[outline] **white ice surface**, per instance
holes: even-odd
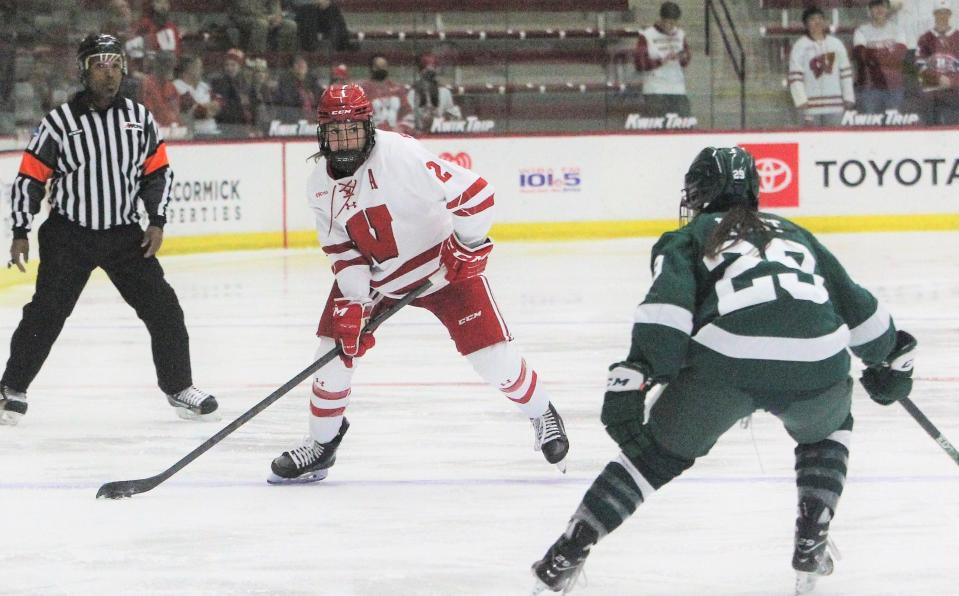
[[[146,330],[103,275],[93,277],[29,394],[31,410],[18,427],[0,427],[0,594],[83,594],[523,595],[532,584],[529,567],[558,535],[593,478],[617,452],[598,422],[606,366],[626,353],[632,312],[648,285],[649,239],[549,244],[501,244],[494,253],[488,275],[517,343],[552,393],[573,443],[565,477],[533,451],[531,426],[499,392],[482,385],[430,314],[408,308],[385,326],[355,378],[350,429],[328,480],[311,486],[273,487],[264,482],[271,459],[306,435],[307,384],[298,388],[158,488],[125,501],[97,501],[94,493],[103,482],[158,474],[309,364],[315,349],[313,331],[331,281],[327,260],[315,251],[274,251],[162,258],[187,315],[196,384],[218,396],[225,420],[215,425],[180,421],[156,389]],[[586,595],[791,595],[793,576],[789,563],[795,502],[792,444],[773,416],[757,414],[749,431],[735,426],[697,465],[644,504],[630,521],[596,547],[587,565],[588,584],[575,592]],[[959,595],[959,469],[899,406],[881,408],[857,387],[853,402],[856,421],[848,484],[831,532],[845,555],[834,576],[821,581],[816,595]],[[920,341],[914,400],[953,442],[959,444],[959,234],[952,233],[824,235],[823,241]],[[0,293],[0,359],[6,360],[9,338],[33,289],[23,285]]]

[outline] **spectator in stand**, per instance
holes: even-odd
[[[329,86],[336,85],[344,85],[350,83],[350,76],[348,67],[342,63],[332,67],[328,72],[328,82],[325,77],[321,83],[320,76],[315,77],[317,86],[315,94],[317,98],[321,97]]]
[[[853,59],[857,66],[856,79],[856,93],[859,111],[866,113],[883,113],[889,110],[899,111],[904,97],[903,76],[903,65],[907,49],[904,38],[895,23],[889,20],[890,0],[870,0],[868,8],[870,21],[857,27],[854,34]]]
[[[408,100],[408,93],[405,87],[389,78],[389,63],[385,56],[377,54],[371,57],[370,64],[370,79],[360,83],[372,105],[373,111],[372,121],[375,128],[407,134],[413,134],[415,130],[414,114]]]
[[[460,109],[454,102],[452,93],[448,87],[440,85],[437,79],[437,60],[434,54],[428,53],[418,57],[419,72],[417,78],[408,94],[408,102],[413,107],[416,130],[422,133],[428,133],[431,129],[434,119],[438,118],[456,120],[462,120],[462,114]]]
[[[345,64],[341,63],[332,68],[330,74],[330,84],[348,84],[350,76],[348,68]]]
[[[241,47],[252,54],[262,54],[268,51],[291,52],[295,51],[297,43],[296,23],[283,14],[280,0],[233,0],[230,18],[232,25],[228,30],[228,36],[233,47]]]
[[[218,97],[220,104],[220,110],[216,116],[216,120],[221,130],[232,136],[245,136],[248,132],[247,127],[253,123],[253,115],[251,110],[250,101],[251,84],[243,70],[245,55],[241,50],[234,48],[227,51],[224,60],[223,71],[211,81],[211,87],[214,97]]]
[[[851,64],[844,45],[839,39],[827,33],[827,25],[823,11],[816,6],[803,10],[802,20],[806,33],[795,42],[790,52],[788,80],[791,95],[803,126],[836,126],[840,124],[845,110],[854,108],[855,103]]]
[[[104,32],[114,35],[123,41],[128,40],[132,37],[133,25],[133,16],[131,8],[127,0],[110,0],[107,6],[106,13],[104,20]],[[129,47],[125,48],[129,51]]]
[[[313,0],[296,8],[295,17],[299,37],[300,49],[307,52],[313,52],[319,49],[331,52],[354,50],[354,45],[350,41],[350,35],[346,22],[340,9],[332,0]]]
[[[142,96],[144,105],[151,111],[158,126],[162,128],[174,127],[180,124],[180,99],[178,90],[174,84],[175,56],[170,52],[159,52],[153,62],[153,68],[152,73],[147,75],[143,81]],[[168,131],[165,131],[164,137],[169,139]]]
[[[938,0],[892,0],[891,7],[896,22],[904,37],[907,49],[903,67],[904,91],[903,112],[919,113],[924,111],[925,98],[919,83],[918,69],[915,62],[918,39],[934,26],[933,11],[933,5]],[[954,15],[959,7],[959,0],[949,0]]]
[[[917,45],[916,63],[919,70],[920,80],[926,100],[926,123],[933,125],[952,125],[959,124],[959,33],[951,25],[952,10],[948,0],[939,0],[934,5],[934,26],[921,36]]]
[[[258,58],[247,61],[250,68],[250,108],[255,128],[259,134],[265,133],[274,117],[274,111],[273,99],[276,93],[276,81],[270,77],[269,66],[266,58]]]
[[[181,37],[177,27],[170,17],[170,0],[153,0],[146,6],[142,17],[133,28],[134,35],[142,38],[142,46],[146,51],[165,52],[173,53],[174,57],[179,57],[181,46]]]
[[[220,103],[213,98],[211,87],[203,78],[203,62],[201,56],[190,56],[181,60],[178,70],[178,78],[174,80],[174,84],[179,94],[181,121],[190,124],[194,136],[203,136],[216,135],[220,133],[215,119],[220,109]]]
[[[934,19],[933,12],[936,5],[941,4],[940,0],[891,0],[890,9],[906,41],[907,49],[915,51],[920,37],[934,26]],[[959,10],[959,0],[947,0],[947,4],[954,14]]]
[[[635,54],[635,70],[641,74],[643,85],[643,113],[649,116],[659,117],[670,113],[685,117],[690,115],[690,104],[686,92],[684,69],[688,66],[691,56],[684,31],[677,25],[682,14],[679,6],[673,2],[665,2],[660,5],[659,18],[654,25],[643,30],[638,39]]]
[[[106,14],[103,18],[104,22],[103,32],[114,36],[123,44],[127,57],[128,74],[122,78],[120,89],[118,95],[142,103],[142,83],[145,76],[145,62],[144,40],[142,36],[135,35],[133,31],[134,18],[129,2],[125,0],[109,0],[106,9]]]
[[[276,117],[286,123],[295,123],[302,119],[311,121],[315,118],[316,100],[315,92],[316,84],[309,72],[309,67],[305,57],[296,54],[292,59],[290,68],[279,76],[276,91],[274,95],[274,103],[276,110]]]

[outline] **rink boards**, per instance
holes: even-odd
[[[683,175],[689,162],[703,146],[745,145],[756,155],[764,208],[798,220],[816,231],[938,230],[959,228],[959,152],[953,149],[959,130],[917,130],[748,132],[475,137],[467,136],[431,137],[422,141],[439,156],[475,170],[496,186],[497,222],[491,235],[500,240],[525,240],[656,235],[676,225]],[[264,247],[315,245],[312,216],[305,201],[305,181],[314,164],[315,141],[270,139],[261,141],[171,142],[168,153],[176,175],[164,253]],[[19,151],[0,153],[0,190],[7,201],[20,159]],[[0,246],[9,243],[9,211],[4,207]]]

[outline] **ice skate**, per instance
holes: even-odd
[[[596,531],[583,521],[573,521],[567,530],[548,550],[542,559],[533,564],[532,569],[536,582],[531,592],[531,596],[547,591],[567,593],[572,590],[583,570],[583,566],[592,546],[598,538]]]
[[[566,471],[566,456],[569,450],[569,443],[562,419],[551,402],[542,416],[530,419],[534,430],[534,450],[541,451],[548,462],[556,465],[564,474]]]
[[[191,385],[185,389],[175,394],[168,394],[167,399],[169,404],[174,407],[177,414],[180,418],[188,420],[217,421],[221,419],[218,409],[218,404],[214,396],[198,389]]]
[[[26,394],[21,392],[16,391],[4,385],[0,385],[0,424],[13,426],[17,424],[27,411],[28,405],[26,401]]]
[[[316,482],[324,479],[328,474],[329,469],[335,463],[336,453],[338,447],[349,427],[348,421],[344,418],[338,433],[331,441],[322,444],[308,438],[304,445],[295,448],[274,459],[271,465],[272,472],[266,481],[271,484],[298,484]]]
[[[796,596],[809,593],[813,591],[819,578],[831,574],[834,569],[834,564],[840,557],[838,549],[828,536],[828,524],[817,524],[801,519],[797,521],[796,540],[792,564],[797,573],[795,591]]]

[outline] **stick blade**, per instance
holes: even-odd
[[[149,485],[148,480],[133,480],[131,481],[119,481],[109,482],[101,486],[98,491],[96,497],[98,499],[119,499],[132,497],[134,494],[138,494],[146,491],[153,487]]]

